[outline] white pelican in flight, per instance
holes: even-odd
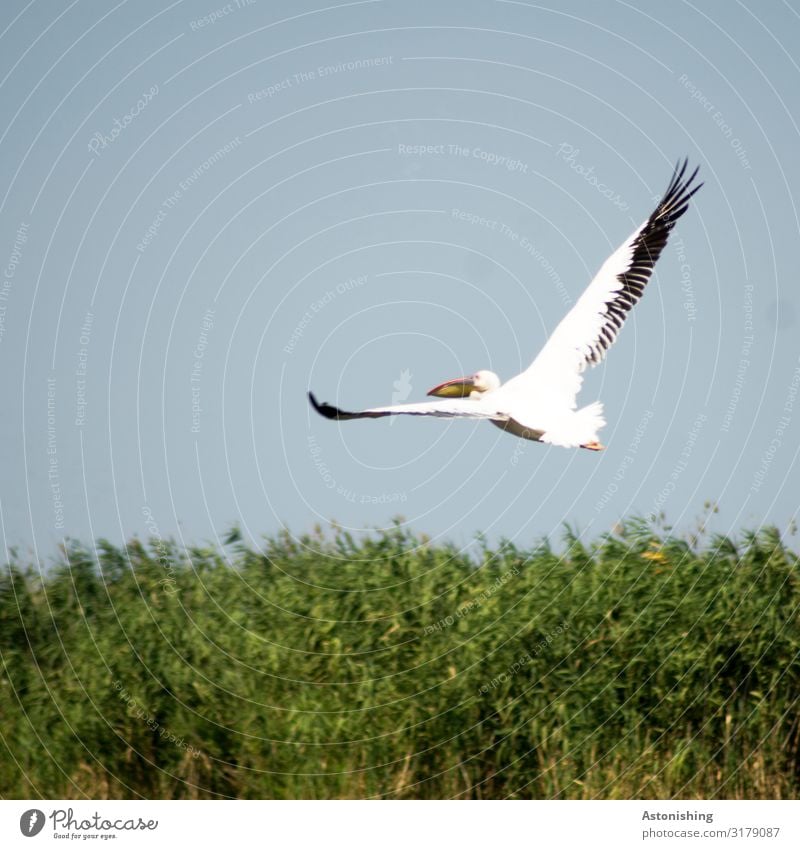
[[[579,409],[575,400],[581,387],[585,366],[598,364],[614,341],[629,311],[640,298],[673,227],[686,210],[690,199],[702,184],[694,185],[697,168],[686,178],[687,160],[677,165],[672,179],[663,197],[649,218],[606,261],[575,305],[557,327],[533,362],[525,371],[503,384],[495,373],[486,370],[439,384],[427,393],[443,400],[378,407],[350,413],[328,404],[320,404],[310,391],[309,398],[314,409],[327,419],[342,420],[404,415],[483,419],[519,437],[568,448],[580,447],[598,451],[602,449],[597,433],[605,424],[602,403],[595,402]]]

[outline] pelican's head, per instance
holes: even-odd
[[[484,393],[498,389],[501,384],[499,377],[493,372],[486,370],[480,370],[473,375],[447,381],[436,386],[427,393],[430,396],[454,398],[473,397],[478,397]]]

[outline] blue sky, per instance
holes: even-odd
[[[527,544],[569,522],[590,536],[610,529],[623,516],[664,511],[670,524],[689,530],[709,499],[720,506],[711,526],[720,533],[770,522],[787,529],[796,513],[800,424],[797,274],[800,9],[796,3],[657,3],[397,2],[311,3],[130,2],[8,3],[0,44],[0,147],[0,346],[2,391],[0,516],[5,544],[49,555],[61,539],[171,535],[186,542],[214,541],[235,522],[253,539],[286,526],[296,533],[333,519],[355,530],[386,526],[399,514],[419,531],[465,543],[478,531]],[[527,365],[610,252],[648,215],[683,155],[700,166],[705,185],[676,229],[646,293],[604,364],[587,375],[580,401],[603,400],[608,421],[602,455],[521,442],[486,424],[411,420],[330,423],[312,414],[304,393],[351,408],[424,398],[427,389],[447,378],[489,367],[507,379]]]

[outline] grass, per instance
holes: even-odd
[[[397,528],[355,539],[340,529],[296,538],[281,533],[256,551],[232,536],[224,551],[134,540],[121,549],[102,542],[90,550],[73,543],[45,570],[13,558],[0,578],[0,796],[6,798],[363,798],[796,798],[800,787],[800,648],[798,559],[774,529],[692,545],[634,519],[587,549],[571,534],[559,553],[543,542],[526,551],[504,542],[493,549],[479,541],[468,554]]]

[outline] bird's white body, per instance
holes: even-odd
[[[484,419],[516,436],[567,448],[580,447],[599,450],[598,432],[605,424],[602,406],[598,401],[578,409],[576,398],[581,388],[585,366],[599,363],[616,337],[628,312],[641,296],[672,228],[688,206],[689,199],[701,186],[691,186],[698,169],[684,180],[687,166],[685,162],[676,171],[666,193],[652,214],[605,263],[575,305],[556,328],[534,361],[525,371],[503,384],[493,372],[482,370],[471,376],[443,382],[427,394],[437,396],[437,401],[372,408],[356,412],[347,412],[327,404],[321,404],[309,393],[312,405],[324,417],[340,420],[405,415]]]

